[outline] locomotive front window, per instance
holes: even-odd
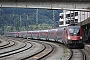
[[[80,29],[78,28],[71,28],[73,29],[69,29],[70,35],[73,36],[79,36],[80,34]]]

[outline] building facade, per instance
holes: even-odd
[[[59,23],[59,27],[62,27],[67,26],[71,24],[76,24],[85,20],[90,17],[90,12],[80,11],[71,11],[63,10],[63,12],[59,14],[60,20],[59,18],[60,25]]]

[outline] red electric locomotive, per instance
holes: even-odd
[[[64,32],[65,34],[64,33],[65,41],[65,42],[69,48],[84,48],[84,46],[82,38],[82,28],[79,26],[69,26],[67,27],[66,27]]]

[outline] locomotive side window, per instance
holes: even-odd
[[[67,30],[66,31],[66,35],[68,35]]]
[[[80,29],[78,28],[71,28],[70,30],[69,28],[70,35],[73,36],[79,36],[80,34]]]

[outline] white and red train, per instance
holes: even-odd
[[[84,46],[82,38],[82,28],[79,26],[68,26],[64,28],[51,29],[47,30],[42,30],[28,31],[14,32],[6,32],[5,35],[8,36],[20,37],[25,38],[31,38],[36,39],[49,40],[63,43],[69,47],[70,48],[82,48],[80,49],[84,48]]]

